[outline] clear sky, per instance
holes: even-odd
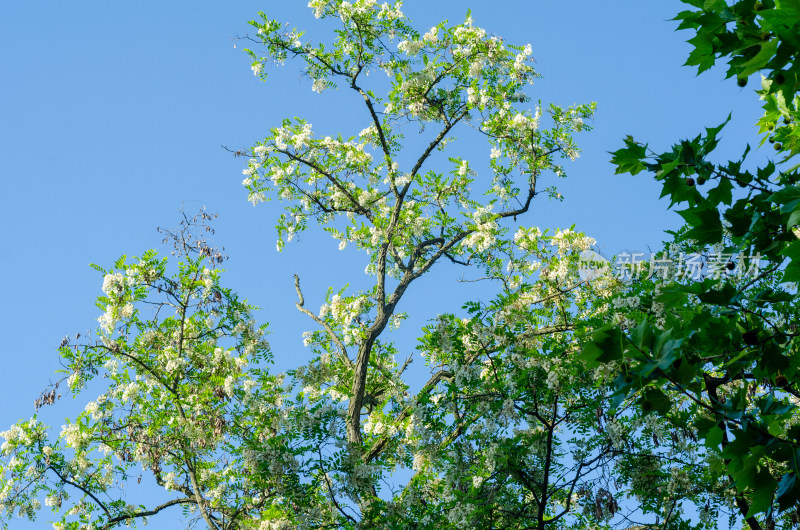
[[[175,226],[182,202],[189,212],[203,205],[220,215],[215,239],[230,254],[225,283],[260,307],[259,319],[271,322],[273,349],[283,369],[304,360],[300,333],[312,324],[296,311],[292,274],[300,274],[309,306],[318,307],[327,287],[363,281],[364,255],[338,250],[328,235],[310,234],[278,255],[275,250],[274,221],[279,213],[277,202],[251,207],[241,184],[243,162],[220,147],[248,147],[284,117],[305,116],[319,134],[358,132],[366,120],[349,112],[353,94],[329,91],[317,96],[291,63],[273,72],[267,85],[255,79],[237,36],[246,34],[259,10],[304,29],[316,23],[305,1],[169,2],[38,1],[2,2],[0,18],[0,331],[3,368],[0,372],[0,429],[33,413],[33,402],[58,367],[56,348],[64,335],[95,328],[100,311],[93,305],[103,279],[88,263],[109,266],[120,254],[137,255],[161,243],[155,226]],[[672,18],[683,6],[678,0],[644,1],[550,0],[435,1],[407,0],[403,11],[423,30],[443,19],[460,22],[469,6],[476,24],[512,43],[531,43],[541,78],[528,92],[534,99],[566,105],[596,100],[598,107],[593,132],[578,136],[582,158],[566,167],[570,177],[559,184],[566,200],[555,204],[542,197],[522,224],[556,228],[572,225],[596,238],[604,254],[659,246],[664,228],[676,228],[679,219],[658,198],[661,189],[646,176],[614,176],[608,152],[619,148],[628,133],[659,148],[720,123],[733,111],[721,153],[736,156],[746,140],[756,144],[753,125],[760,112],[751,85],[741,90],[718,70],[697,78],[693,69],[681,66],[688,52],[687,33],[676,33]],[[413,317],[403,325],[401,345],[412,348],[420,326],[438,313],[457,310],[473,287],[455,281],[463,271],[445,267],[413,288],[402,308]],[[61,421],[66,407],[46,411],[49,420]],[[167,520],[153,520],[147,528],[174,528]],[[45,527],[39,525],[13,524],[12,529]]]

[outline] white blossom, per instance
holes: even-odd
[[[438,38],[438,28],[439,27],[435,26],[431,28],[429,32],[425,33],[423,36],[423,41],[428,42],[436,42]]]

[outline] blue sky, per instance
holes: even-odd
[[[88,264],[110,265],[120,254],[137,255],[161,243],[155,226],[175,226],[182,202],[189,212],[203,205],[220,215],[215,240],[230,254],[225,282],[262,309],[257,316],[271,325],[273,349],[284,368],[305,358],[300,333],[313,327],[296,309],[292,273],[301,275],[309,307],[319,306],[326,288],[363,281],[364,255],[337,251],[337,243],[323,234],[311,234],[277,254],[273,224],[279,212],[277,202],[251,207],[241,184],[243,163],[219,146],[247,147],[286,117],[303,116],[322,134],[358,132],[364,125],[364,116],[354,117],[340,101],[352,101],[353,94],[329,91],[317,96],[290,62],[263,84],[252,75],[249,59],[234,38],[247,33],[259,10],[304,29],[317,23],[303,0],[247,2],[5,2],[0,9],[0,180],[0,286],[4,303],[0,306],[2,427],[33,413],[33,401],[58,367],[56,347],[63,335],[93,329],[100,312],[93,306],[103,280]],[[403,11],[423,30],[445,18],[459,23],[470,6],[475,23],[513,43],[531,43],[541,78],[529,92],[533,99],[562,104],[598,102],[593,132],[578,136],[583,156],[567,167],[569,178],[559,183],[566,200],[555,204],[542,197],[522,224],[549,227],[576,226],[596,238],[605,254],[659,246],[664,228],[676,228],[679,219],[658,198],[661,189],[646,176],[614,176],[608,152],[619,148],[628,133],[661,149],[720,122],[733,110],[721,153],[736,156],[746,140],[756,144],[753,125],[759,114],[754,80],[743,90],[717,70],[698,78],[693,69],[681,66],[689,50],[687,33],[676,33],[670,19],[683,7],[680,2],[565,0],[557,2],[502,0],[472,2],[407,0]],[[481,293],[456,280],[463,271],[445,267],[418,283],[401,308],[413,316],[401,327],[400,345],[412,349],[419,327],[438,313],[457,310],[462,302]],[[57,422],[67,409],[62,407],[46,413]],[[16,523],[12,528],[39,527]]]

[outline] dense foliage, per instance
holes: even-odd
[[[573,136],[589,129],[594,105],[525,107],[535,72],[529,45],[512,45],[466,21],[417,32],[396,2],[311,0],[313,15],[337,26],[332,41],[316,42],[263,14],[253,25],[252,71],[265,80],[273,63],[296,61],[315,92],[339,88],[363,104],[359,135],[315,134],[309,120],[288,117],[253,146],[236,152],[248,158],[243,184],[253,205],[277,197],[282,210],[276,224],[279,251],[306,229],[321,226],[345,249],[360,249],[366,266],[329,290],[319,311],[308,309],[300,278],[295,277],[298,310],[312,327],[304,336],[311,360],[282,374],[272,371],[273,351],[247,303],[223,284],[223,255],[210,245],[212,215],[202,212],[163,234],[174,245],[172,261],[151,251],[97,270],[103,275],[96,338],[66,338],[60,348],[65,377],[43,393],[36,406],[52,405],[65,385],[73,396],[94,395],[81,413],[54,432],[34,416],[5,430],[0,500],[3,522],[16,515],[36,519],[44,500],[58,529],[109,528],[137,524],[176,510],[209,529],[370,528],[709,528],[742,520],[751,528],[792,527],[797,521],[800,464],[795,313],[800,195],[797,172],[778,163],[750,171],[744,159],[717,165],[709,160],[723,125],[658,154],[631,138],[613,156],[619,172],[653,173],[687,222],[661,254],[621,279],[606,268],[586,270],[594,240],[572,228],[553,229],[518,225],[535,200],[560,197],[554,184],[579,152]],[[678,14],[682,28],[696,31],[689,63],[706,69],[725,56],[740,83],[764,69],[762,131],[786,160],[797,154],[797,41],[800,7],[796,2],[691,2],[695,10]],[[420,332],[418,348],[430,372],[426,382],[412,381],[406,371],[413,358],[391,339],[406,316],[397,310],[401,300],[416,297],[415,281],[443,261],[476,271],[495,288],[490,302],[440,308],[439,317]],[[155,485],[162,499],[153,504],[129,505],[122,487]],[[455,139],[455,134],[485,141],[485,154]],[[348,288],[366,273],[372,287],[361,291]],[[698,275],[688,273],[684,258],[690,255]],[[408,130],[423,140],[405,141]]]
[[[765,113],[758,123],[763,143],[771,143],[778,157],[759,168],[747,163],[748,145],[739,161],[714,162],[713,155],[725,123],[659,154],[631,138],[612,157],[620,172],[649,172],[663,184],[663,194],[673,206],[682,205],[686,226],[675,234],[674,242],[645,269],[651,274],[659,261],[680,264],[683,256],[696,255],[695,267],[705,267],[698,281],[690,280],[687,268],[670,272],[683,277],[667,283],[657,274],[630,285],[631,309],[626,327],[601,329],[584,352],[585,358],[619,366],[616,382],[617,400],[638,396],[642,407],[679,426],[690,425],[706,447],[712,481],[735,487],[735,503],[748,528],[795,527],[800,521],[800,389],[798,385],[797,285],[800,280],[800,190],[797,166],[789,167],[798,150],[798,118],[800,6],[797,2],[708,1],[688,1],[695,9],[679,13],[680,28],[696,32],[689,42],[695,47],[687,62],[703,72],[721,58],[728,61],[728,74],[743,88],[751,75],[762,71],[760,95]]]

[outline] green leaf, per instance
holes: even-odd
[[[665,414],[670,411],[672,404],[668,396],[660,389],[650,387],[645,390],[642,403],[649,402],[648,408],[655,412],[662,414]]]
[[[578,358],[580,358],[592,364],[606,363],[612,361],[621,359],[623,355],[624,336],[618,327],[609,327],[597,331],[592,335],[591,340],[587,342]]]
[[[707,154],[711,152],[718,145],[718,141],[717,136],[722,129],[729,123],[732,117],[730,112],[725,121],[719,125],[715,127],[706,128],[706,138],[702,150],[702,154]]]
[[[643,319],[636,328],[632,329],[630,333],[631,340],[635,346],[641,350],[649,349],[649,347],[652,343],[655,337],[647,319]]]
[[[775,54],[779,43],[779,39],[771,39],[756,46],[759,46],[759,51],[749,60],[739,66],[738,76],[742,77],[746,77],[760,70],[764,69]]]
[[[800,241],[796,241],[791,243],[782,250],[781,250],[780,255],[787,256],[790,260],[789,264],[785,268],[782,280],[784,282],[800,282]]]
[[[687,301],[687,292],[685,287],[679,284],[674,284],[663,288],[660,295],[655,298],[655,301],[663,304],[668,308],[673,308],[680,307]]]
[[[699,34],[687,41],[688,43],[693,45],[694,49],[690,53],[685,63],[686,66],[697,66],[699,74],[711,68],[715,63],[715,56],[712,45],[708,38],[703,34]]]
[[[708,432],[705,437],[705,444],[708,448],[712,450],[716,450],[720,445],[723,439],[723,430],[716,425],[714,425]]]
[[[672,338],[671,330],[667,330],[658,336],[652,352],[659,358],[658,363],[660,368],[665,369],[675,361],[676,351],[680,346],[683,340]]]
[[[791,230],[794,226],[800,225],[800,203],[798,203],[798,208],[794,209],[788,218],[786,225],[787,230]]]
[[[768,196],[768,200],[780,204],[788,204],[800,200],[800,187],[794,186],[788,186]]]
[[[714,305],[725,306],[729,305],[738,292],[731,284],[726,282],[721,289],[717,289],[711,288],[697,295],[701,302]]]
[[[628,173],[635,175],[648,167],[643,163],[643,159],[646,158],[646,145],[641,145],[634,141],[632,136],[628,135],[624,140],[626,147],[611,153],[612,155],[611,163],[615,164],[617,167],[614,174]]]
[[[783,475],[775,493],[775,496],[781,511],[788,509],[798,501],[797,486],[797,476],[790,472]]]
[[[765,468],[760,468],[756,474],[754,482],[757,486],[749,497],[751,502],[750,508],[746,516],[748,518],[767,511],[771,508],[777,485],[777,482]]]
[[[695,365],[690,363],[687,359],[683,358],[678,360],[679,363],[676,374],[676,380],[679,384],[684,386],[691,382],[694,378],[697,373],[697,369]]]
[[[711,244],[719,242],[722,238],[722,226],[719,213],[716,208],[701,208],[697,207],[676,212],[683,217],[692,228],[685,234],[686,238],[694,239],[700,244]]]
[[[717,186],[709,191],[707,197],[710,202],[716,205],[721,204],[730,205],[732,202],[732,194],[733,186],[730,179],[725,178],[721,178]]]

